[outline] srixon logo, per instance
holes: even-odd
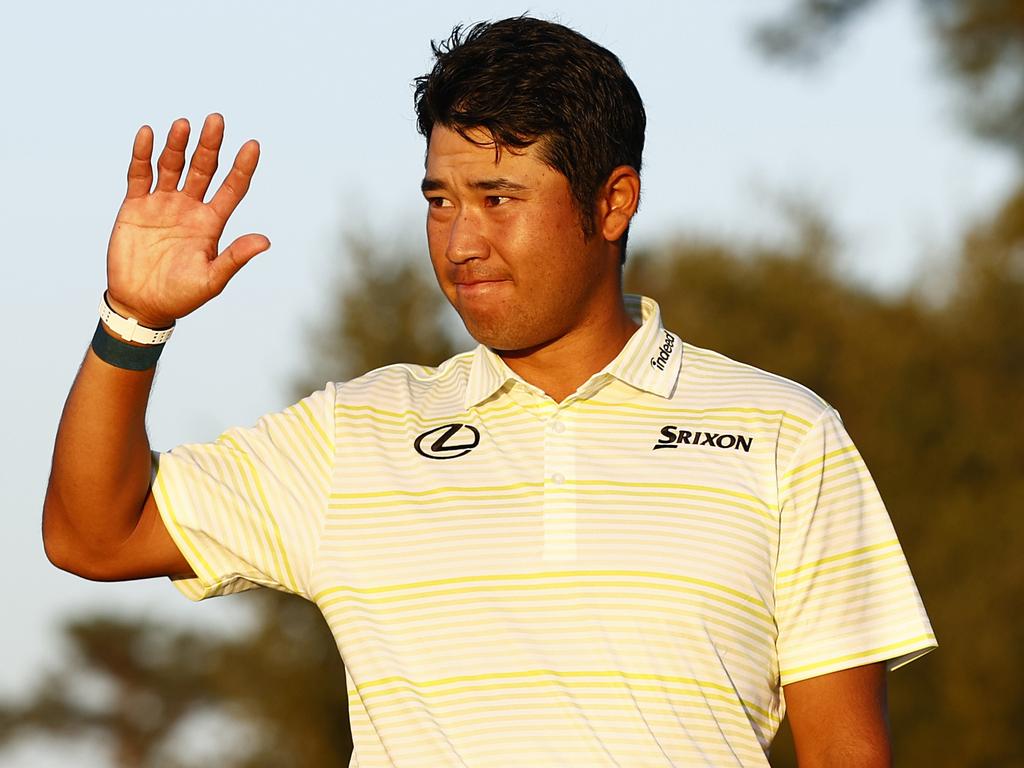
[[[753,437],[729,433],[719,433],[707,431],[694,431],[671,425],[666,425],[661,430],[661,436],[651,450],[670,448],[675,449],[682,445],[697,446],[707,446],[727,450],[740,450],[749,453],[752,446]]]

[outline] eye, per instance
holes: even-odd
[[[437,196],[427,198],[428,205],[433,208],[449,208],[453,206],[452,202],[446,198]]]
[[[504,204],[511,200],[511,198],[506,196],[487,196],[485,199],[485,204],[489,207],[496,207]]]

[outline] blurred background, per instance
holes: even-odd
[[[121,198],[132,136],[145,121],[161,136],[175,117],[227,116],[226,153],[253,135],[263,143],[262,167],[225,237],[264,231],[274,246],[245,269],[218,299],[182,321],[161,362],[149,423],[154,448],[212,439],[228,426],[248,424],[323,385],[395,360],[432,363],[471,344],[431,281],[422,231],[422,139],[414,132],[411,79],[429,69],[429,40],[446,37],[453,24],[529,12],[568,24],[619,54],[649,109],[643,205],[631,231],[626,287],[659,299],[668,325],[688,341],[798,380],[837,406],[881,488],[938,635],[940,649],[890,677],[890,707],[898,766],[1024,766],[1024,664],[1024,557],[1024,5],[1018,0],[780,0],[617,4],[598,0],[373,4],[252,0],[78,3],[41,1],[5,5],[0,26],[0,170],[3,397],[8,406],[2,451],[6,621],[0,645],[0,766],[169,767],[345,766],[350,749],[343,668],[320,616],[302,601],[261,593],[191,605],[164,581],[96,585],[59,572],[45,561],[38,519],[59,412],[95,325],[109,230]],[[776,767],[795,764],[784,733],[771,754]]]

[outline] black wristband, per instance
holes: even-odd
[[[100,320],[91,343],[92,351],[102,360],[113,366],[124,369],[138,371],[148,370],[154,368],[165,344],[137,346],[125,342],[111,335]]]

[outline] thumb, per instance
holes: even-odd
[[[252,258],[270,248],[270,242],[268,238],[260,234],[251,233],[239,237],[220,253],[210,264],[211,274],[211,282],[219,295],[229,280]]]

